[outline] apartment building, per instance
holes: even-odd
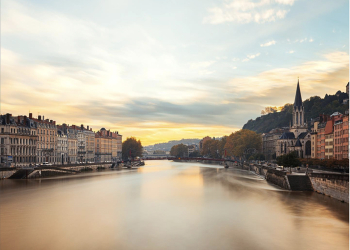
[[[33,165],[37,162],[37,141],[38,137],[34,121],[25,116],[14,117],[10,114],[0,115],[0,148],[1,166],[8,166],[25,167]]]
[[[31,113],[29,113],[29,119],[33,120],[36,128],[38,137],[37,150],[38,163],[48,162],[52,164],[56,164],[58,162],[56,150],[57,142],[57,130],[56,121],[45,119],[44,116],[38,115],[38,118],[33,118]]]

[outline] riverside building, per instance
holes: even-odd
[[[66,134],[61,130],[57,130],[57,154],[58,164],[67,164],[68,162],[68,139],[67,134]]]
[[[1,165],[5,167],[13,166],[20,167],[25,167],[33,165],[37,162],[37,140],[38,138],[36,128],[33,120],[25,116],[14,117],[10,114],[0,115],[0,149]]]
[[[47,119],[45,120],[44,116],[38,115],[38,118],[33,118],[31,113],[29,113],[29,118],[33,120],[36,128],[38,137],[37,151],[38,164],[46,162],[53,164],[56,164],[58,160],[57,159],[56,147],[57,145],[57,129],[56,122],[52,120]]]

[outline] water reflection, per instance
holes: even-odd
[[[348,205],[327,197],[311,192],[287,192],[267,183],[262,178],[246,171],[229,169],[195,163],[183,163],[163,161],[149,161],[145,167],[133,172],[107,171],[60,178],[36,180],[7,180],[0,182],[1,199],[0,222],[0,249],[311,249],[348,249],[349,220]]]

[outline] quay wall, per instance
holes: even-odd
[[[12,175],[17,171],[15,170],[12,170],[8,171],[0,171],[0,178],[2,179],[6,179]]]
[[[273,169],[268,169],[266,172],[266,180],[271,183],[276,185],[287,190],[291,190],[287,176],[287,173],[284,171],[277,170]]]
[[[347,174],[336,174],[316,173],[310,173],[309,177],[311,181],[314,191],[326,195],[344,202],[349,203],[349,175]]]
[[[333,198],[349,203],[349,174],[336,174],[316,173],[312,173],[309,168],[309,174],[304,176],[305,178],[298,183],[293,182],[294,188],[300,188],[304,187],[306,182],[308,182],[306,178],[310,180],[312,187],[312,189],[316,192],[327,195]],[[234,165],[233,162],[226,162],[231,167],[236,166],[248,171],[252,171],[259,175],[263,177],[269,182],[282,188],[288,190],[292,190],[286,170],[278,170],[270,167],[253,164]],[[219,164],[217,162],[205,160],[200,162],[204,163],[213,164]],[[305,172],[307,169],[296,169],[298,173]],[[192,161],[186,160],[186,162],[198,162],[196,161]]]
[[[75,174],[80,172],[91,171],[95,171],[95,170],[111,168],[113,163],[92,163],[88,164],[78,164],[60,165],[44,166],[36,167],[32,169],[28,169],[28,174],[25,178],[31,179],[36,178],[49,177],[62,175]],[[17,168],[12,170],[8,169],[0,171],[0,175],[1,179],[5,179],[10,177],[17,172],[22,170],[21,168]],[[118,170],[122,168],[123,164],[120,164],[113,167]]]

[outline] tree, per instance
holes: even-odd
[[[143,148],[140,140],[135,139],[137,138],[131,137],[129,138],[127,138],[122,144],[122,156],[124,160],[128,160],[129,158],[133,159],[136,157],[141,157],[142,155]]]
[[[197,150],[196,150],[189,154],[189,157],[195,157],[193,158],[200,157],[201,156],[200,152]]]
[[[299,159],[298,160],[298,155],[296,151],[294,151],[288,154],[282,155],[278,157],[277,158],[277,164],[284,167],[290,167],[290,171],[291,173],[291,168],[294,167],[300,166],[301,163]]]
[[[228,136],[226,140],[225,149],[226,149],[229,156],[233,156],[244,157],[248,154],[250,153],[254,153],[254,151],[260,151],[262,144],[262,139],[261,135],[253,131],[245,129],[241,129],[241,130],[235,132]]]
[[[181,143],[182,144],[175,145],[171,148],[170,153],[170,155],[177,157],[187,157],[188,155],[188,146],[185,145]]]
[[[261,160],[259,161],[265,160],[265,156],[263,154],[259,153],[254,153],[256,154],[252,154],[249,158],[249,160]]]

